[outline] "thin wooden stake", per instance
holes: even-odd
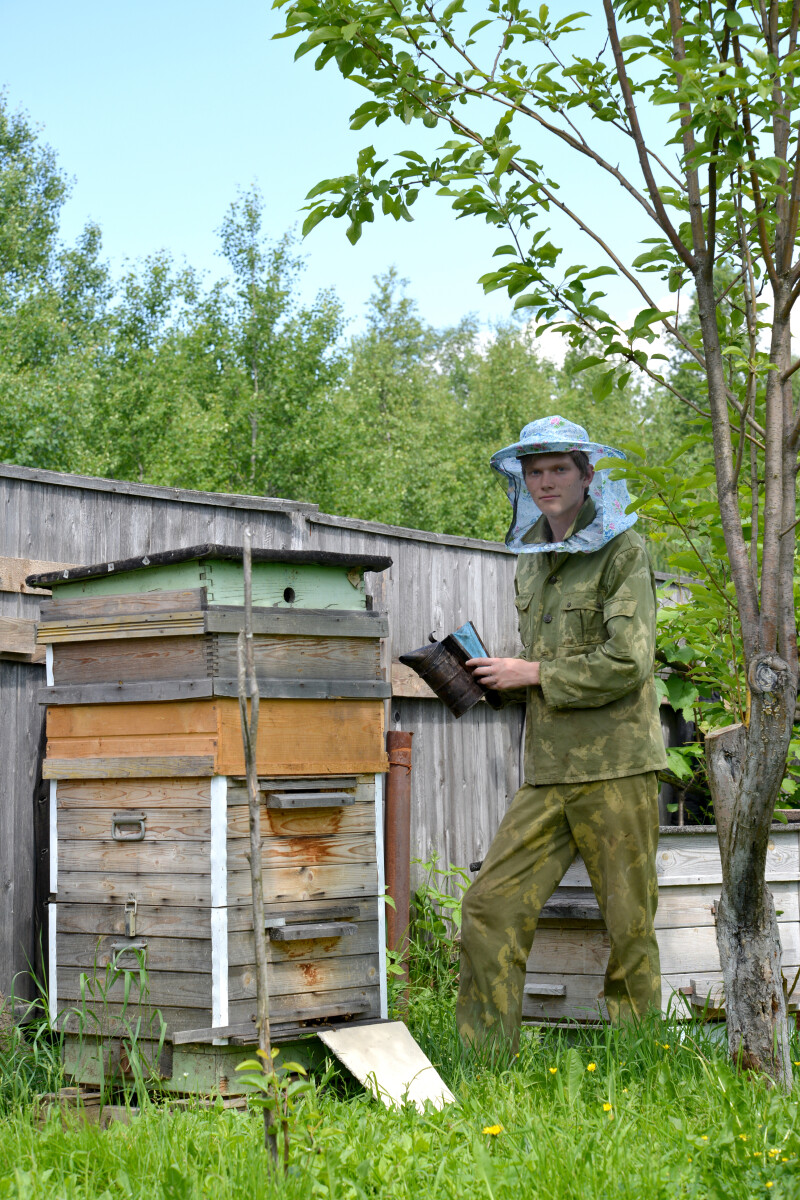
[[[238,691],[248,792],[250,840],[250,858],[256,967],[257,1021],[259,1052],[264,1075],[274,1075],[269,1022],[269,992],[267,966],[269,941],[265,926],[258,777],[256,751],[259,710],[259,694],[255,671],[252,626],[252,574],[251,529],[245,526],[243,538],[244,608],[245,628],[238,634]],[[277,1128],[269,1107],[264,1107],[265,1145],[276,1165],[278,1160]]]

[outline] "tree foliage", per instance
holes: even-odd
[[[713,475],[677,495],[663,467],[640,453],[630,475],[642,485],[641,503],[674,513],[681,504],[699,512],[707,488],[715,485],[718,526],[705,539],[716,557],[724,550],[728,580],[715,594],[737,624],[743,671],[733,712],[746,692],[745,719],[730,736],[727,755],[714,759],[724,876],[718,923],[732,1054],[789,1084],[791,1073],[774,904],[764,882],[770,819],[786,766],[798,681],[794,588],[800,412],[792,394],[791,321],[800,293],[800,170],[799,5],[790,0],[602,0],[587,13],[523,7],[519,0],[488,0],[481,6],[454,0],[441,8],[428,0],[275,0],[287,15],[283,35],[301,38],[297,56],[313,53],[318,70],[330,64],[368,95],[352,114],[351,128],[418,123],[440,134],[435,149],[426,135],[388,158],[365,146],[352,173],[322,181],[311,190],[306,232],[326,217],[345,218],[351,242],[378,211],[406,220],[423,188],[445,197],[458,217],[475,216],[498,229],[497,264],[481,277],[486,290],[503,288],[540,328],[560,329],[580,357],[576,367],[602,371],[594,395],[609,397],[620,368],[657,382],[701,420],[697,430],[713,455]],[[606,296],[606,276],[622,279],[638,301],[633,320],[621,320]],[[697,305],[697,329],[682,328],[678,307],[660,297],[692,286]],[[589,178],[615,198],[613,222],[604,228],[590,199]],[[668,368],[658,337],[669,337],[683,353],[682,375],[697,372],[698,387]],[[637,220],[649,228],[639,254],[631,254],[624,229]]]
[[[218,232],[228,275],[209,284],[190,266],[179,266],[164,251],[127,267],[114,279],[103,259],[100,229],[90,224],[71,247],[60,241],[60,211],[69,190],[52,151],[41,145],[29,121],[0,107],[0,193],[6,236],[0,243],[0,458],[16,463],[199,489],[262,493],[309,501],[343,515],[494,539],[503,537],[507,521],[505,496],[487,467],[488,456],[536,414],[554,407],[606,438],[655,435],[645,399],[632,385],[609,392],[598,369],[577,373],[570,357],[562,371],[539,355],[531,326],[518,318],[487,332],[468,316],[452,329],[436,329],[424,320],[395,269],[377,276],[362,331],[348,338],[345,316],[332,288],[308,301],[301,300],[302,261],[294,236],[270,237],[262,197],[254,187],[240,194],[225,213]]]

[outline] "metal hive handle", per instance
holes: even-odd
[[[128,841],[132,842],[144,840],[145,830],[146,812],[117,812],[112,814],[112,839],[118,841]],[[135,827],[133,832],[123,833],[124,827]]]

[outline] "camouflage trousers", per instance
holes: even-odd
[[[496,1038],[516,1048],[520,1030],[525,970],[541,909],[554,891],[578,851],[582,855],[610,937],[610,952],[603,990],[610,1019],[616,1023],[660,1005],[660,964],[653,923],[658,899],[655,859],[658,837],[658,786],[654,771],[607,781],[520,787],[497,832],[478,876],[464,896],[462,914],[461,967],[457,1014],[458,1030],[465,1043],[477,1045]]]

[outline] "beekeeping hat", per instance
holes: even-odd
[[[537,553],[554,550],[570,553],[592,553],[637,521],[637,514],[626,512],[631,500],[624,479],[611,480],[609,468],[597,471],[588,490],[596,509],[595,517],[587,527],[574,533],[563,542],[524,542],[524,538],[542,514],[530,495],[524,481],[520,459],[531,454],[562,453],[577,450],[585,452],[592,466],[603,457],[626,459],[623,452],[610,446],[589,441],[587,430],[555,414],[532,422],[522,429],[518,442],[496,452],[490,460],[491,466],[508,480],[507,493],[513,511],[512,522],[505,540],[508,547],[516,553]]]

